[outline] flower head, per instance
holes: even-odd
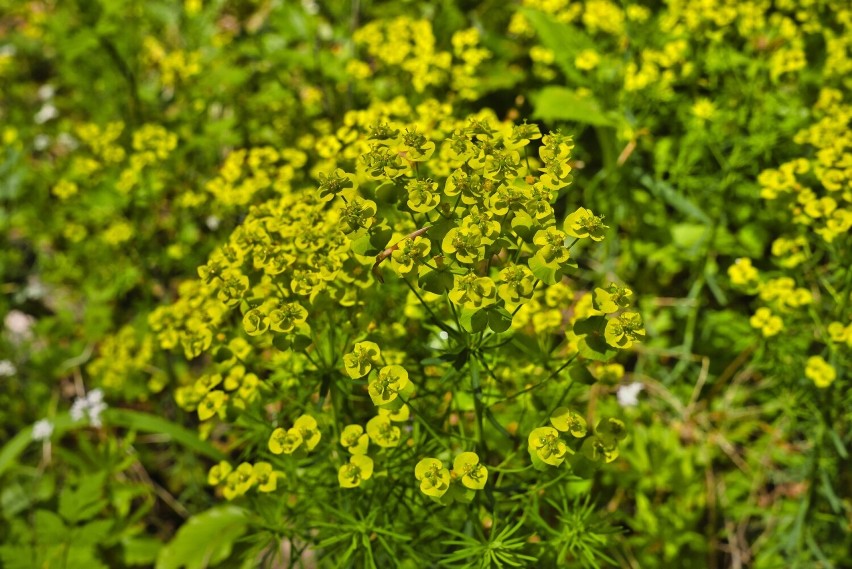
[[[468,489],[477,490],[484,488],[487,480],[488,472],[486,467],[479,463],[479,458],[477,454],[473,452],[463,452],[454,459],[453,466],[453,472],[452,474],[455,479],[460,479],[462,484]]]
[[[837,374],[835,368],[820,356],[812,356],[808,359],[804,374],[815,383],[818,388],[827,388],[836,378]]]
[[[341,487],[346,488],[352,488],[360,486],[361,482],[367,480],[372,476],[374,464],[372,459],[365,455],[352,455],[348,463],[340,467],[338,474],[338,480]]]
[[[623,407],[635,407],[638,403],[638,394],[644,389],[644,385],[639,382],[634,382],[630,384],[621,386],[617,389],[617,397],[619,405]]]
[[[33,426],[32,431],[32,439],[35,441],[45,441],[49,439],[53,433],[54,427],[53,423],[47,419],[38,420]]]
[[[552,427],[540,427],[532,431],[528,438],[528,451],[534,463],[539,461],[545,464],[555,466],[559,466],[564,460],[569,448],[559,436],[559,431]]]
[[[82,420],[86,416],[93,427],[100,427],[102,424],[101,417],[101,413],[107,409],[107,405],[103,400],[103,392],[99,389],[92,389],[86,396],[77,398],[73,403],[70,412],[71,418],[76,421]]]
[[[451,479],[450,472],[444,466],[441,460],[433,458],[424,458],[418,462],[415,468],[415,477],[420,483],[420,490],[429,497],[439,498],[447,492]]]

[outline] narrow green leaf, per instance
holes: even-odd
[[[112,408],[104,412],[105,422],[111,425],[153,433],[168,435],[171,439],[188,449],[217,461],[226,459],[225,455],[206,441],[201,440],[196,432],[185,428],[170,421],[157,416],[141,412],[124,409],[118,409]]]

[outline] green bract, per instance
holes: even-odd
[[[344,362],[347,372],[351,378],[356,379],[368,374],[380,356],[381,353],[378,345],[372,342],[360,342],[355,344],[353,352],[344,356]]]
[[[587,424],[585,419],[577,412],[565,407],[561,407],[554,410],[550,418],[550,422],[558,431],[570,433],[574,438],[582,438],[586,436],[587,430]]]
[[[463,484],[467,488],[473,490],[479,490],[484,488],[488,477],[488,472],[486,467],[479,462],[480,460],[478,454],[471,452],[463,452],[456,457],[453,462],[453,467],[452,476]]]
[[[432,458],[424,458],[415,465],[415,477],[420,483],[419,487],[422,492],[429,497],[438,498],[442,497],[448,490],[451,480],[450,472],[446,469],[440,460]]]
[[[338,479],[339,483],[342,488],[354,488],[360,486],[362,482],[371,478],[373,473],[373,461],[368,456],[362,455],[354,455],[349,458],[349,463],[340,467],[338,475]]]
[[[551,427],[540,427],[532,431],[528,438],[528,451],[535,466],[541,463],[554,466],[559,466],[564,460],[570,449],[559,437],[559,432],[555,429]]]

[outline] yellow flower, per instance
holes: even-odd
[[[76,183],[62,179],[52,188],[52,193],[60,199],[62,200],[66,200],[78,193],[78,186]]]
[[[693,114],[700,119],[704,120],[708,120],[713,117],[716,112],[715,106],[713,102],[705,98],[698,99],[693,105],[692,110]]]
[[[484,488],[488,475],[487,467],[479,463],[479,458],[477,454],[473,452],[463,452],[456,457],[453,463],[453,468],[452,475],[453,479],[460,479],[462,484],[467,488],[473,490],[478,490]]]
[[[369,444],[369,438],[361,425],[353,424],[346,426],[341,433],[340,438],[341,445],[354,455],[363,455],[367,453]]]
[[[808,359],[804,374],[815,383],[818,388],[827,388],[836,378],[836,371],[834,367],[827,362],[820,356],[812,356]]]
[[[447,492],[451,480],[450,473],[444,466],[440,460],[433,458],[424,458],[418,462],[415,468],[415,477],[420,483],[420,490],[429,497],[439,498]]]
[[[317,445],[322,437],[318,427],[317,421],[311,415],[303,415],[294,422],[294,429],[298,431],[304,443],[306,451],[312,451]]]
[[[222,481],[232,472],[233,468],[227,461],[220,461],[219,463],[210,468],[208,475],[208,483],[212,486],[218,485]]]
[[[302,445],[303,439],[298,429],[292,428],[286,431],[282,428],[276,428],[271,435],[268,444],[269,450],[274,454],[291,454]]]
[[[221,409],[228,397],[223,391],[216,390],[208,392],[197,409],[199,420],[204,421],[210,418]]]
[[[597,52],[591,49],[585,49],[578,53],[575,59],[575,64],[577,68],[586,71],[592,70],[600,64],[600,57]]]
[[[400,428],[392,424],[390,417],[379,415],[369,420],[366,426],[367,433],[372,441],[383,448],[389,448],[398,446],[400,442],[401,434]]]
[[[758,273],[757,269],[753,267],[750,258],[738,258],[733,265],[728,268],[728,274],[733,285],[745,288],[753,287],[757,282],[758,278]]]
[[[281,473],[273,471],[271,464],[267,462],[259,462],[253,465],[253,474],[258,484],[258,491],[266,493],[275,491],[277,487],[277,480]]]
[[[770,337],[779,333],[783,328],[783,322],[781,318],[773,314],[769,308],[761,307],[755,313],[749,320],[751,327],[761,330],[764,337]]]
[[[373,473],[374,464],[372,459],[365,455],[352,455],[349,462],[340,467],[338,475],[338,480],[341,487],[346,488],[352,488],[360,486],[361,482],[370,479]]]
[[[528,438],[528,451],[534,464],[542,463],[553,466],[558,466],[565,460],[565,456],[570,450],[565,443],[559,436],[557,429],[550,427],[540,427],[532,431]]]

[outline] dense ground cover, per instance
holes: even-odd
[[[36,567],[844,567],[852,544],[850,349],[852,345],[852,103],[852,9],[840,1],[571,2],[567,0],[386,2],[372,1],[0,1],[0,383],[0,567]]]

